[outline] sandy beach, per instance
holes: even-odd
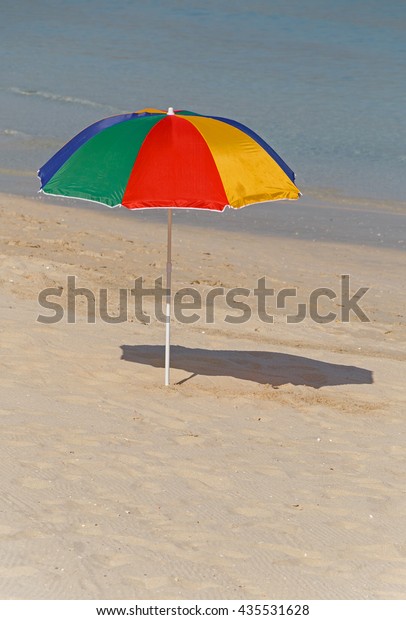
[[[362,322],[351,312],[349,324],[340,319],[340,299],[320,299],[319,313],[337,312],[335,321],[317,323],[308,316],[300,323],[286,323],[297,302],[292,298],[285,309],[275,309],[275,299],[268,300],[274,323],[262,323],[253,307],[251,319],[239,325],[223,320],[229,310],[219,298],[213,324],[172,322],[172,386],[163,387],[164,325],[153,317],[149,324],[138,321],[130,309],[126,322],[107,324],[96,310],[95,323],[86,322],[86,300],[78,297],[76,324],[66,322],[66,277],[75,275],[78,288],[108,289],[111,313],[118,310],[118,288],[131,289],[140,275],[150,287],[166,268],[166,226],[143,218],[119,218],[112,211],[98,212],[3,194],[0,198],[1,366],[0,507],[0,599],[404,599],[406,594],[406,506],[404,458],[405,418],[405,289],[400,276],[405,267],[405,254],[396,249],[287,238],[175,225],[173,240],[173,289],[192,286],[205,298],[212,287],[253,289],[261,276],[276,290],[297,288],[299,301],[306,303],[312,290],[321,286],[339,291],[342,274],[350,274],[352,294],[360,287],[370,288],[359,303],[370,322]],[[64,318],[53,325],[37,321],[39,315],[53,315],[38,304],[38,293],[51,286],[59,290]],[[152,300],[145,299],[145,312],[152,311]]]

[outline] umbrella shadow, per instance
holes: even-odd
[[[263,384],[268,384],[276,387],[287,384],[310,386],[317,389],[326,386],[334,386],[352,384],[373,384],[373,374],[370,370],[358,367],[331,363],[301,356],[275,352],[259,351],[227,350],[211,350],[191,348],[175,345],[171,349],[171,369],[179,369],[191,373],[190,376],[178,382],[179,385],[198,375],[213,376],[227,376]],[[164,368],[164,347],[159,345],[122,345],[122,360],[151,366],[157,368]]]

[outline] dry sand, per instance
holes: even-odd
[[[225,306],[220,299],[214,325],[173,323],[172,387],[162,387],[164,326],[155,320],[145,325],[131,317],[121,324],[85,323],[85,303],[79,303],[77,324],[37,322],[37,314],[47,314],[36,301],[40,289],[61,286],[63,302],[67,275],[77,275],[77,285],[93,289],[108,287],[114,309],[117,305],[117,288],[132,288],[134,277],[142,275],[149,286],[165,269],[166,226],[117,216],[113,213],[50,205],[47,201],[0,196],[1,365],[0,506],[0,597],[4,599],[369,599],[405,599],[406,590],[406,545],[404,339],[404,256],[400,251],[219,232],[174,225],[174,288],[193,285],[204,297],[211,286],[253,288],[260,275],[276,288],[297,287],[304,302],[312,289],[322,286],[339,289],[340,274],[351,274],[351,292],[364,285],[371,288],[360,304],[372,322],[362,323],[352,315],[351,322],[286,324],[287,310],[278,310],[274,324],[261,323],[256,316],[240,326],[224,322]],[[339,300],[324,299],[320,310],[340,311]]]

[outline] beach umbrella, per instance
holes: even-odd
[[[43,193],[53,195],[90,200],[112,207],[123,206],[130,209],[167,208],[168,213],[167,272],[165,369],[165,385],[169,385],[170,351],[171,267],[172,208],[180,208],[222,211],[227,207],[238,209],[249,204],[286,199],[298,199],[300,193],[294,182],[294,173],[272,148],[252,130],[236,121],[220,117],[208,116],[171,108],[166,111],[149,108],[133,113],[118,115],[103,119],[86,128],[73,138],[37,171]]]

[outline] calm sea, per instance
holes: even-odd
[[[260,133],[297,173],[297,183],[305,195],[362,197],[403,202],[406,191],[405,80],[405,39],[406,5],[405,0],[12,0],[0,0],[1,15],[0,144],[0,190],[34,195],[38,188],[35,171],[66,141],[84,127],[98,119],[122,111],[132,111],[148,106],[166,108],[170,106],[234,118]]]

